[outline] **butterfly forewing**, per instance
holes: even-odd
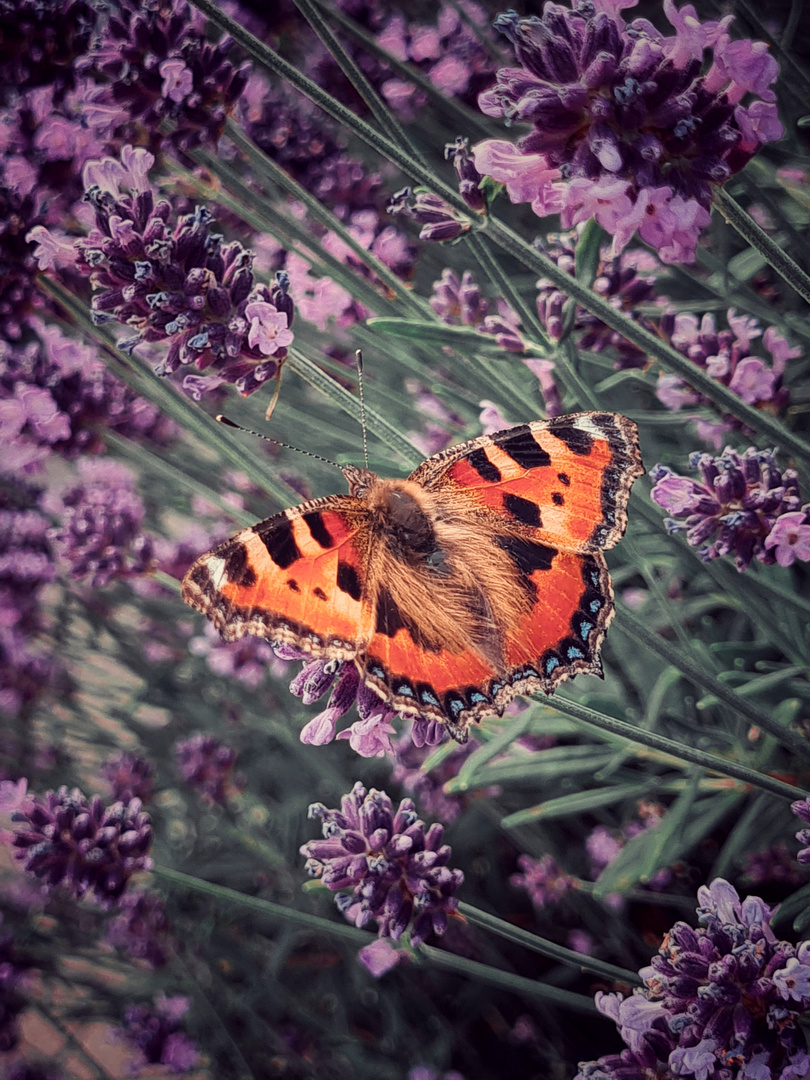
[[[286,511],[241,532],[199,559],[190,569],[183,582],[183,599],[212,619],[225,640],[235,640],[249,633],[295,645],[313,655],[345,659],[354,657],[370,635],[364,620],[365,547],[368,542],[366,509],[361,499],[347,495],[327,497]]]
[[[623,534],[626,521],[626,502],[634,479],[643,473],[635,424],[620,415],[604,413],[584,413],[526,424],[465,443],[430,458],[411,475],[428,489],[452,483],[472,495],[480,508],[543,542],[568,551],[591,552],[612,547]]]

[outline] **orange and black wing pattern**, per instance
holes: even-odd
[[[252,634],[295,646],[315,657],[353,659],[369,636],[364,629],[366,559],[364,555],[367,512],[361,500],[351,495],[335,495],[294,507],[242,531],[197,560],[185,576],[182,586],[183,600],[209,617],[227,642]]]

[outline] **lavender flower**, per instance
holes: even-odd
[[[798,853],[796,857],[799,863],[805,865],[810,863],[810,829],[802,829],[796,834],[796,838],[803,847]],[[791,806],[792,812],[808,825],[810,825],[810,799],[807,799],[794,802]]]
[[[771,87],[779,69],[762,42],[732,41],[728,29],[733,17],[701,24],[691,4],[677,11],[672,0],[664,0],[664,11],[676,33],[666,38],[644,18],[626,24],[620,10],[635,3],[595,0],[569,8],[546,2],[541,17],[520,18],[513,10],[497,17],[495,26],[510,39],[520,66],[500,69],[495,86],[478,97],[481,109],[488,115],[532,124],[532,130],[516,144],[489,138],[472,149],[478,171],[506,184],[512,202],[530,202],[538,216],[560,213],[564,229],[592,217],[614,237],[612,253],[617,255],[636,231],[667,262],[693,262],[698,235],[709,222],[714,189],[743,167],[763,144],[782,137]]]
[[[175,432],[175,426],[162,415],[157,407],[136,394],[112,374],[98,356],[98,351],[76,339],[66,336],[58,327],[33,318],[30,323],[37,336],[22,347],[0,343],[0,430],[7,440],[20,437],[33,447],[47,447],[66,457],[101,449],[104,445],[98,430],[102,426],[128,438],[141,439],[162,446],[168,444]]]
[[[200,1058],[196,1045],[180,1028],[180,1024],[189,1007],[188,999],[180,996],[168,997],[160,992],[154,999],[154,1007],[139,1005],[129,1006],[124,1013],[123,1037],[138,1050],[138,1057],[132,1064],[137,1071],[150,1064],[162,1064],[169,1072],[180,1073],[188,1071],[199,1063]]]
[[[182,2],[160,5],[145,5],[135,0],[117,0],[92,51],[81,68],[107,84],[104,99],[119,109],[133,126],[149,134],[152,149],[157,150],[165,136],[176,149],[185,150],[201,145],[215,146],[223,130],[226,119],[245,88],[249,71],[247,63],[237,68],[226,58],[232,41],[225,36],[217,45],[206,41],[204,19]],[[171,134],[164,136],[160,127],[168,120]]]
[[[348,739],[353,750],[364,757],[378,757],[392,752],[390,735],[394,732],[391,721],[396,714],[368,687],[364,684],[354,663],[334,660],[313,660],[301,651],[289,646],[277,645],[273,649],[279,658],[286,660],[304,660],[304,666],[290,684],[290,692],[302,698],[305,704],[311,704],[331,689],[331,694],[326,709],[306,724],[300,735],[301,741],[310,745],[324,745],[336,738],[336,724],[356,705],[361,719],[337,734],[337,739]],[[418,729],[435,742],[443,741],[443,735],[436,731],[442,725],[425,723]],[[415,722],[413,738],[417,739],[417,722]]]
[[[392,196],[387,206],[388,212],[392,214],[404,214],[423,226],[418,236],[421,241],[448,241],[457,239],[471,228],[471,221],[462,216],[442,198],[425,189],[405,187]]]
[[[37,495],[20,484],[10,484],[0,497],[0,713],[16,714],[53,682],[59,670],[58,662],[39,648],[36,638],[43,628],[42,591],[56,576],[52,547],[48,537],[49,523],[36,506]],[[10,439],[4,444],[6,457],[14,458],[14,441]],[[15,505],[10,496],[14,491],[19,497],[22,505]],[[0,401],[0,433],[3,429],[3,409]]]
[[[211,624],[207,622],[202,635],[192,638],[189,644],[189,650],[193,655],[205,657],[208,667],[217,675],[235,678],[252,689],[257,689],[264,680],[269,666],[276,659],[271,646],[267,641],[254,636],[247,636],[236,642],[229,643],[223,642],[219,634]]]
[[[78,899],[90,893],[107,908],[123,894],[131,877],[136,871],[151,869],[153,863],[148,854],[152,839],[152,828],[149,816],[141,810],[141,800],[133,799],[127,803],[115,802],[108,806],[96,795],[89,800],[77,789],[70,790],[64,786],[41,797],[29,797],[21,810],[13,814],[13,820],[24,825],[14,836],[15,856],[25,868],[43,881],[48,889],[64,884]]]
[[[700,318],[689,313],[667,313],[661,320],[660,331],[673,347],[734,392],[746,403],[778,413],[788,405],[789,392],[781,383],[787,360],[799,357],[802,350],[793,347],[771,326],[763,334],[755,318],[737,315],[731,308],[727,316],[729,328],[717,331],[715,316],[707,313]],[[660,401],[668,408],[675,410],[708,403],[708,399],[687,385],[679,376],[662,373],[659,377],[656,393]],[[744,427],[734,416],[726,415],[721,422],[698,421],[698,433],[719,448],[725,432]],[[764,348],[770,355],[770,367],[761,357],[754,355],[752,343],[761,336]]]
[[[741,572],[747,569],[753,558],[766,564],[791,565],[796,558],[810,560],[810,505],[802,506],[796,472],[790,468],[780,472],[775,461],[775,452],[750,448],[741,455],[728,446],[718,458],[696,452],[690,458],[690,467],[701,473],[702,482],[679,476],[659,463],[650,472],[655,484],[651,494],[654,500],[673,516],[664,522],[670,533],[685,531],[688,544],[699,547],[698,556],[705,561],[734,553],[736,568]]]
[[[175,744],[174,751],[178,767],[186,783],[193,787],[209,802],[223,804],[226,798],[229,781],[236,758],[236,752],[231,748],[214,737],[199,733]]]
[[[590,1063],[581,1063],[576,1080],[636,1080],[646,1077],[692,1076],[699,1080],[724,1078],[746,1080],[795,1080],[806,1075],[810,1064],[801,1024],[810,1006],[810,941],[795,945],[777,940],[770,926],[771,910],[761,899],[751,896],[742,901],[730,883],[718,879],[698,890],[700,928],[694,929],[681,921],[673,926],[650,965],[640,971],[644,986],[629,997],[599,992],[595,995],[598,1010],[615,1021],[627,1048]]]
[[[0,5],[0,92],[5,100],[12,91],[23,92],[33,87],[53,86],[62,94],[73,85],[76,72],[75,61],[84,55],[89,47],[97,17],[96,8],[86,0],[1,0]]]
[[[510,882],[514,887],[526,889],[534,906],[539,909],[555,904],[560,901],[565,894],[578,887],[577,879],[567,874],[560,869],[551,855],[546,853],[539,861],[525,853],[518,857],[518,864],[522,872],[511,876]]]
[[[30,969],[30,964],[24,960],[14,944],[11,932],[0,931],[0,1052],[6,1052],[14,1048],[20,1038],[16,1020],[27,1004],[22,991],[26,972]]]
[[[102,778],[110,784],[112,797],[116,801],[129,802],[133,797],[148,803],[154,794],[154,768],[150,762],[133,754],[123,751],[108,758],[101,766],[99,771]]]
[[[432,749],[429,745],[420,747],[415,744],[410,733],[406,733],[394,742],[394,763],[391,776],[392,782],[399,784],[408,794],[413,796],[422,812],[447,824],[456,819],[470,800],[463,794],[445,794],[444,785],[457,775],[463,763],[478,746],[474,741],[456,747],[435,767],[428,772],[423,771],[423,763]]]
[[[45,500],[46,508],[61,516],[62,524],[50,531],[51,539],[58,553],[67,563],[73,578],[88,578],[94,588],[105,586],[114,578],[142,574],[150,568],[153,560],[152,541],[141,530],[144,513],[143,504],[134,489],[135,475],[125,466],[115,461],[83,458],[78,463],[79,483],[58,496],[49,492]]]
[[[85,167],[86,195],[96,214],[96,229],[76,243],[78,269],[89,276],[94,289],[93,307],[95,322],[117,321],[138,331],[120,346],[131,350],[141,343],[170,341],[169,350],[157,374],[169,374],[186,365],[214,369],[219,382],[233,382],[240,393],[247,396],[277,374],[293,338],[289,326],[292,316],[288,276],[280,274],[273,289],[254,284],[251,254],[236,241],[223,246],[222,237],[211,232],[212,216],[201,206],[171,227],[172,209],[168,201],[157,201],[146,177],[155,157],[142,149],[123,148],[120,163],[109,157]],[[37,234],[37,257],[44,260],[48,241],[44,231]]]
[[[442,844],[443,828],[437,824],[428,827],[418,818],[412,800],[404,799],[394,814],[391,800],[385,793],[372,789],[369,793],[359,781],[341,801],[341,810],[329,810],[319,802],[309,807],[309,817],[322,819],[324,840],[308,842],[299,849],[307,859],[307,872],[332,890],[341,893],[336,899],[337,906],[349,920],[362,928],[375,919],[379,925],[378,936],[399,939],[409,928],[411,944],[417,945],[424,941],[432,929],[438,935],[444,934],[448,915],[455,911],[458,903],[454,896],[463,881],[463,872],[448,867],[452,849]]]
[[[608,248],[603,248],[592,288],[617,309],[648,329],[654,329],[653,323],[639,313],[639,305],[660,302],[655,291],[656,278],[654,272],[660,265],[654,256],[640,249],[635,249],[612,256]],[[573,328],[579,336],[578,346],[599,353],[609,348],[618,354],[614,367],[621,369],[646,366],[648,360],[644,352],[578,304],[575,313]],[[559,340],[563,333],[563,313],[569,297],[546,278],[538,280],[537,310],[542,322],[552,340]],[[580,227],[566,233],[549,234],[543,242],[547,255],[562,269],[573,277],[576,269],[576,250],[582,231]]]
[[[748,884],[759,886],[765,885],[769,886],[778,885],[797,888],[806,881],[806,877],[796,865],[797,858],[783,841],[779,842],[761,850],[747,853],[743,876],[743,880]]]
[[[122,896],[118,912],[107,927],[106,940],[133,958],[145,962],[155,969],[165,966],[175,946],[164,904],[159,896],[149,892],[130,892]]]
[[[433,292],[429,303],[441,320],[449,325],[479,326],[487,315],[489,304],[481,297],[480,289],[470,271],[464,271],[460,280],[452,269],[447,268],[442,271],[441,278],[433,283]]]

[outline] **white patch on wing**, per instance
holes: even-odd
[[[225,579],[225,561],[219,557],[211,556],[207,561],[207,567],[210,576],[211,582],[215,589],[221,590]]]

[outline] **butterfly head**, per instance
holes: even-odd
[[[359,498],[365,498],[372,487],[379,482],[378,475],[367,469],[362,469],[352,465],[342,466],[343,474],[348,484],[350,493]]]

